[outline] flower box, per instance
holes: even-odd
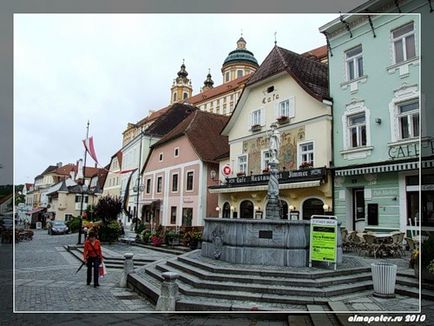
[[[243,172],[239,172],[235,175],[237,175],[237,177],[245,176],[245,173]]]
[[[311,168],[313,167],[313,163],[311,162],[302,162],[302,164],[298,167],[301,169],[306,169]]]
[[[258,124],[254,125],[251,126],[251,131],[254,132],[260,131],[262,128],[262,126]]]
[[[276,119],[279,124],[285,124],[289,122],[289,117],[285,116],[281,116]]]
[[[269,169],[266,169],[262,170],[262,173],[265,174],[269,174],[270,172],[270,170]]]

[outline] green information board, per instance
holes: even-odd
[[[334,263],[336,268],[337,254],[337,220],[331,217],[327,218],[321,217],[314,217],[311,219],[310,246],[310,262],[309,266],[312,266],[312,261],[321,261],[325,262]]]

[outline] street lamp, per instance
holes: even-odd
[[[83,184],[81,188],[81,195],[80,212],[80,221],[78,235],[78,243],[76,244],[81,244],[82,222],[83,218],[82,216],[83,212],[84,192],[85,193],[86,193],[88,189],[87,185],[84,182],[84,180],[83,180]]]

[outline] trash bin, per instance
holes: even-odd
[[[40,230],[41,228],[42,230],[42,223],[40,222],[36,222],[36,229]]]
[[[383,262],[379,262],[377,263],[372,263],[371,266],[372,275],[374,291],[374,296],[385,298],[391,298],[395,297],[395,287],[396,281],[397,265]]]

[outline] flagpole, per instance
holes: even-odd
[[[81,195],[80,214],[80,223],[78,235],[78,243],[76,244],[81,244],[82,223],[83,219],[82,215],[83,213],[84,192],[85,180],[86,161],[87,157],[87,149],[85,145],[84,159],[83,172],[83,179],[81,187]],[[89,132],[89,119],[87,123],[86,137],[86,141],[87,141]]]

